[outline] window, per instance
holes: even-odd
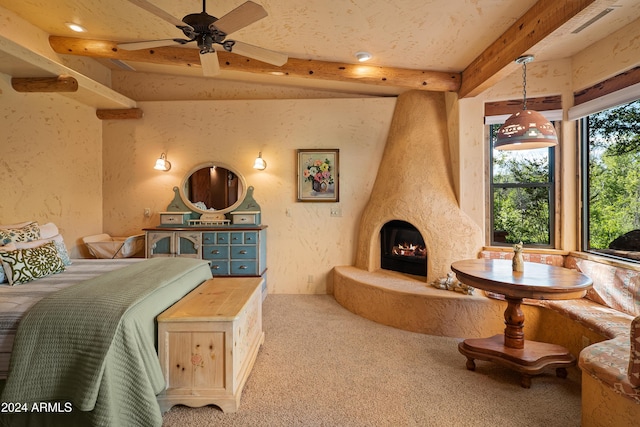
[[[640,99],[632,102],[589,115],[581,120],[581,135],[583,184],[582,195],[583,205],[582,250],[640,262]]]
[[[555,165],[553,148],[544,148],[532,150],[500,151],[493,148],[499,125],[490,125],[490,150],[489,158],[490,172],[489,187],[490,245],[511,245],[521,241],[527,246],[551,248],[555,246]]]

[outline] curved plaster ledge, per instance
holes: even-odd
[[[334,297],[338,303],[352,312],[375,322],[409,331],[441,336],[475,338],[490,336],[503,333],[505,303],[488,298],[479,289],[472,295],[464,295],[458,292],[436,289],[419,280],[403,274],[385,270],[371,272],[352,266],[336,266],[334,270]]]

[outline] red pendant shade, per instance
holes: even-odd
[[[557,135],[553,126],[541,113],[531,110],[524,110],[510,116],[497,132],[497,140],[494,147],[498,150],[515,150],[534,149],[548,147],[557,145]]]

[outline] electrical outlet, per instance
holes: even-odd
[[[342,215],[342,211],[340,207],[336,206],[337,207],[331,207],[330,212],[330,216],[333,217],[341,217]]]
[[[287,217],[291,217],[292,216],[291,214],[291,210],[290,208],[286,208],[285,213]]]
[[[144,215],[147,219],[148,218],[152,215],[151,214],[150,208],[144,208]]]

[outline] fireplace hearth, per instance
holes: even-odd
[[[407,222],[399,220],[393,220],[385,224],[382,228],[380,233],[381,251],[381,268],[424,277],[427,277],[427,253],[426,246],[421,234],[417,228]]]

